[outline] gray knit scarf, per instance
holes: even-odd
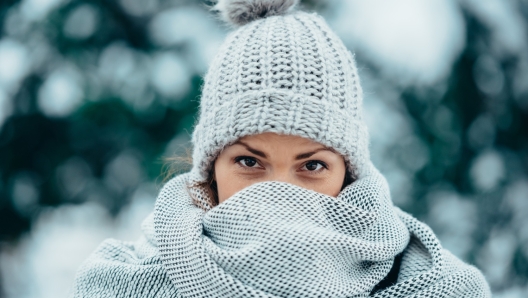
[[[491,297],[488,285],[477,269],[460,261],[443,249],[430,228],[392,205],[387,182],[372,165],[369,174],[348,186],[335,198],[289,184],[278,182],[264,182],[253,185],[239,192],[225,202],[207,212],[193,204],[192,196],[205,199],[203,192],[189,192],[188,184],[192,179],[188,173],[174,178],[165,185],[158,198],[153,216],[148,217],[143,226],[145,236],[133,243],[110,240],[105,241],[80,269],[76,278],[74,297],[368,297]],[[397,257],[399,259],[395,277],[382,287],[378,286],[394,270]]]

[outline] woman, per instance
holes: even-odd
[[[190,173],[175,177],[164,186],[157,200],[154,212],[143,224],[144,237],[134,243],[106,240],[81,268],[76,279],[75,297],[365,297],[490,297],[489,287],[479,270],[457,259],[443,248],[429,227],[392,205],[386,181],[370,162],[367,130],[362,117],[362,93],[354,59],[339,39],[318,15],[292,10],[297,1],[290,0],[219,1],[216,6],[222,17],[238,27],[227,39],[210,67],[202,93],[200,117],[193,133],[193,167]]]

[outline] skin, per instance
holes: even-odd
[[[245,136],[232,145],[224,149],[215,161],[214,168],[214,178],[217,184],[219,204],[224,202],[237,192],[255,183],[267,181],[278,181],[288,183],[334,197],[338,195],[342,187],[346,171],[345,161],[341,155],[334,150],[314,141],[297,136],[283,135],[272,133],[264,133],[259,135]]]

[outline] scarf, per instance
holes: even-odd
[[[369,173],[345,188],[336,198],[282,182],[262,182],[243,189],[218,206],[206,211],[194,204],[192,199],[207,200],[205,192],[187,187],[194,180],[189,173],[175,177],[164,186],[157,200],[154,213],[146,219],[143,225],[144,236],[135,242],[106,240],[83,265],[77,274],[73,297],[369,297],[491,297],[488,285],[478,269],[464,263],[442,248],[431,229],[408,214],[393,206],[385,178],[371,165]]]

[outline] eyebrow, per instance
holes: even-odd
[[[297,160],[305,159],[310,157],[316,153],[320,152],[321,151],[329,151],[335,153],[337,152],[333,149],[328,147],[322,147],[313,151],[305,153],[300,154],[295,157],[296,161]]]
[[[267,155],[263,152],[258,150],[251,147],[247,144],[241,141],[238,141],[233,144],[233,145],[238,144],[243,146],[250,152],[258,156],[265,158],[267,158]]]
[[[299,154],[295,157],[295,160],[299,160],[308,158],[317,153],[321,151],[329,151],[334,153],[338,153],[332,148],[328,147],[322,147],[312,151],[308,152]],[[250,152],[258,156],[265,158],[267,158],[267,155],[263,152],[254,148],[253,148],[247,144],[241,141],[236,141],[238,142],[233,143],[233,145],[238,144],[243,146]]]

